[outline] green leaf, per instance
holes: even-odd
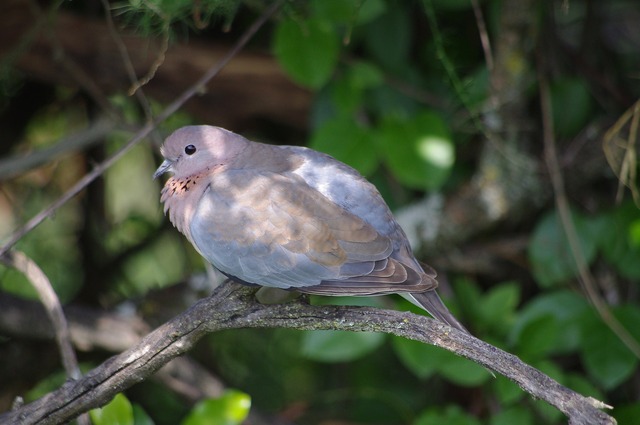
[[[578,270],[563,226],[557,213],[553,211],[542,218],[534,230],[529,246],[528,253],[537,282],[541,285],[547,287],[566,281],[576,276]],[[594,222],[590,222],[574,211],[571,215],[577,236],[577,243],[586,262],[591,263],[595,257],[597,242],[597,233]]]
[[[638,360],[592,309],[584,314],[581,321],[582,327],[582,348],[581,357],[588,373],[594,378],[606,389],[612,389],[630,377],[638,365]],[[614,310],[615,315],[627,329],[637,334],[637,330],[640,319],[640,312],[636,306],[631,309],[618,309]]]
[[[449,175],[455,159],[455,152],[450,132],[445,122],[437,114],[426,111],[409,120],[400,118],[386,118],[375,135],[377,142],[387,164],[394,175],[400,182],[410,187],[425,190],[436,190],[442,186]]]
[[[599,389],[595,387],[593,383],[588,380],[582,373],[574,373],[570,374],[567,374],[565,378],[564,385],[578,393],[584,396],[589,396],[594,398],[598,400],[606,400],[606,396]]]
[[[209,399],[199,402],[192,410],[182,423],[182,425],[239,425],[245,420],[249,413],[251,405],[251,400],[250,396],[242,392],[235,390],[227,390],[218,399]]]
[[[356,0],[359,2],[359,8],[358,12],[357,21],[360,24],[365,24],[377,18],[384,13],[387,9],[387,5],[384,0],[368,0],[364,1],[360,0]],[[341,0],[334,0],[337,1],[343,1]],[[319,0],[324,1],[326,0]]]
[[[115,396],[111,402],[101,408],[91,410],[89,413],[92,421],[94,425],[134,425],[134,418],[132,405],[124,395],[120,393]]]
[[[437,424],[458,425],[481,425],[479,420],[463,411],[459,406],[454,405],[450,405],[443,409],[437,409],[431,408],[422,412],[419,416],[413,423],[413,425],[433,425]]]
[[[483,316],[483,309],[481,304],[478,300],[482,299],[483,295],[476,283],[469,278],[460,275],[453,280],[456,297],[456,299],[461,311],[464,311],[472,322],[484,320]]]
[[[511,344],[516,344],[526,338],[521,335],[526,327],[542,318],[551,316],[555,318],[555,330],[554,353],[566,353],[578,349],[581,339],[581,317],[589,308],[587,302],[580,296],[573,292],[563,290],[549,293],[538,296],[522,308],[511,330],[510,339]]]
[[[556,318],[551,315],[545,315],[529,321],[523,328],[519,334],[519,338],[517,342],[518,355],[528,362],[537,359],[545,358],[547,354],[554,351],[558,340],[559,328]]]
[[[630,223],[629,228],[629,243],[631,247],[636,248],[640,247],[640,219],[635,219]]]
[[[371,141],[370,133],[364,128],[358,125],[354,120],[342,118],[327,121],[318,128],[313,135],[309,145],[312,148],[324,152],[345,163],[350,165],[358,170],[363,175],[370,175],[376,169],[378,162],[375,146]]]
[[[341,78],[333,80],[329,87],[331,91],[331,101],[333,99],[334,107],[343,117],[354,121],[353,117],[360,111],[366,108],[363,107],[365,90],[380,86],[383,82],[383,77],[380,71],[374,66],[365,62],[359,61],[349,65]]]
[[[412,21],[407,8],[401,7],[389,7],[385,13],[367,25],[365,43],[367,49],[376,60],[388,69],[393,70],[399,70],[406,66],[411,45],[410,45],[412,30]]]
[[[387,85],[381,85],[372,89],[370,94],[367,96],[366,101],[368,108],[372,110],[374,114],[384,118],[391,117],[391,119],[397,119],[401,117],[407,119],[423,108],[413,99],[393,88]]]
[[[611,264],[625,277],[636,281],[640,280],[640,248],[638,230],[640,219],[640,210],[631,202],[626,202],[609,214],[602,217],[604,222],[600,240],[602,252],[607,261]]]
[[[320,330],[316,331],[309,331],[305,333],[302,341],[301,354],[305,357],[317,361],[332,363],[352,361],[362,357],[378,348],[384,341],[385,335],[380,333],[370,332],[358,332]]]
[[[503,405],[507,405],[512,404],[520,400],[524,397],[525,393],[517,384],[502,375],[498,375],[494,381],[493,387],[500,403]]]
[[[624,405],[616,405],[614,410],[613,415],[617,421],[618,425],[637,425],[638,418],[640,417],[640,402]]]
[[[471,74],[465,78],[464,83],[465,91],[467,98],[467,107],[474,107],[481,108],[483,103],[487,101],[487,99],[490,87],[489,76],[489,71],[485,65],[478,68]]]
[[[517,283],[513,282],[503,283],[493,288],[484,295],[480,304],[484,321],[495,326],[510,327],[514,317],[514,313],[520,299],[520,289]]]
[[[436,372],[438,363],[446,356],[446,351],[434,346],[411,340],[399,337],[392,337],[392,343],[393,349],[402,363],[415,375],[420,378],[428,378]]]
[[[472,4],[471,2],[464,0],[429,0],[432,2],[434,10],[439,11],[459,11],[471,8]]]
[[[426,378],[430,376],[435,372],[439,372],[449,380],[459,385],[466,386],[476,386],[487,380],[490,375],[484,368],[469,360],[463,358],[441,348],[407,339],[397,337],[393,339],[393,348],[403,364],[417,376],[420,378]]]
[[[489,422],[490,425],[511,425],[515,424],[520,425],[532,425],[535,423],[534,418],[530,410],[520,406],[512,406],[494,415]]]
[[[276,28],[273,47],[274,54],[281,65],[292,78],[292,79],[301,84],[316,89],[325,84],[334,71],[338,58],[340,47],[340,42],[338,36],[330,25],[324,21],[311,19],[300,23],[289,20],[283,21]]]
[[[357,89],[366,89],[379,86],[384,83],[384,75],[377,66],[369,62],[360,60],[352,62],[347,70],[348,78]]]
[[[313,16],[323,20],[341,24],[345,24],[350,26],[354,24],[363,24],[374,19],[382,14],[386,8],[385,3],[381,0],[311,0],[310,4]]]
[[[312,305],[360,306],[365,306],[370,307],[381,308],[385,308],[385,302],[381,299],[384,297],[372,296],[368,297],[364,296],[363,297],[345,296],[319,296],[311,295],[310,300]]]
[[[155,425],[153,420],[151,418],[141,406],[134,404],[133,407],[134,425]],[[154,413],[158,413],[154,411]]]
[[[447,351],[447,360],[438,365],[439,372],[450,381],[458,385],[463,386],[471,387],[480,385],[487,381],[490,377],[489,372],[481,366],[467,359],[461,357]]]
[[[593,107],[592,98],[587,86],[582,79],[574,78],[566,78],[555,81],[551,86],[551,101],[553,120],[556,133],[562,137],[571,137],[576,135],[589,121]]]
[[[636,325],[640,322],[640,307],[636,304],[630,304],[617,307],[615,311],[616,316],[623,326],[629,331],[630,335],[636,339],[636,340],[640,340],[640,327]]]
[[[68,208],[61,209],[55,213],[55,219],[44,221],[38,228],[38,232],[33,232],[23,236],[16,246],[16,250],[23,252],[39,266],[48,278],[54,290],[63,304],[70,301],[81,288],[84,277],[80,259],[82,255],[75,233],[80,229],[81,216],[79,206],[72,200]],[[0,290],[9,292],[24,298],[37,300],[39,298],[33,286],[22,273],[14,269],[0,265]],[[56,191],[51,185],[47,190],[41,190],[30,193],[24,204],[20,205],[20,217],[32,217],[54,199],[48,190]],[[8,214],[2,223],[6,231],[12,227]]]
[[[345,24],[351,23],[357,13],[359,0],[312,0],[309,2],[314,17],[327,21]]]
[[[351,80],[348,78],[341,78],[330,82],[329,87],[331,94],[331,99],[333,103],[333,107],[339,114],[340,118],[354,121],[352,117],[357,113],[358,109],[362,107],[363,101],[363,90],[353,85]]]

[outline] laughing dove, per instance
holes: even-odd
[[[404,233],[376,188],[355,170],[325,154],[303,147],[269,145],[253,142],[225,129],[209,126],[188,126],[175,131],[165,142],[161,150],[165,160],[155,173],[154,179],[168,171],[173,173],[162,190],[161,199],[172,223],[193,245],[202,256],[225,275],[242,283],[294,290],[308,294],[365,296],[399,293],[449,326],[466,331],[443,304],[435,290],[437,284],[435,271],[428,266],[422,267],[415,258]]]

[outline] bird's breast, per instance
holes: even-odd
[[[189,225],[197,209],[201,198],[207,187],[203,173],[185,177],[181,178],[171,177],[166,183],[161,193],[161,201],[164,205],[164,209],[165,215],[168,211],[169,218],[172,224],[192,242],[192,238],[189,229]]]

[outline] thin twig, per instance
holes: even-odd
[[[151,65],[149,70],[145,76],[137,81],[129,88],[128,93],[130,95],[137,93],[142,87],[150,82],[154,77],[157,71],[164,62],[169,45],[169,28],[165,27],[163,33],[162,38],[162,42],[159,53],[157,57]]]
[[[132,95],[153,79],[157,71],[164,61],[166,52],[169,46],[170,20],[157,6],[150,2],[144,1],[146,7],[147,7],[159,17],[163,23],[162,34],[162,43],[158,57],[155,59],[146,75],[141,79],[138,80],[134,72],[129,72],[132,84],[132,85],[128,91],[128,95]],[[124,51],[123,56],[128,59],[128,53],[126,52],[126,48],[123,43],[120,51]],[[102,0],[110,20],[110,13],[107,11],[109,6],[106,0]]]
[[[12,234],[0,250],[0,257],[6,253],[25,235],[34,229],[59,208],[71,199],[102,174],[123,156],[133,147],[147,136],[157,125],[165,120],[182,107],[186,101],[195,95],[203,91],[207,83],[221,71],[240,51],[253,36],[275,12],[280,6],[283,0],[278,0],[271,4],[255,22],[245,32],[230,51],[198,80],[180,95],[159,114],[153,122],[148,122],[119,150],[105,160],[88,173],[59,198],[35,216]]]
[[[603,138],[603,149],[606,158],[612,170],[618,178],[619,182],[616,198],[616,202],[621,202],[625,186],[629,188],[635,203],[640,207],[640,193],[636,182],[637,164],[637,158],[636,147],[638,139],[638,132],[640,117],[640,100],[638,100],[627,110],[605,134]],[[624,138],[620,135],[628,123],[629,127],[628,135]],[[622,158],[619,160],[619,151],[622,150]]]
[[[108,30],[120,54],[125,69],[131,84],[131,87],[128,92],[129,96],[135,95],[144,113],[147,123],[153,123],[153,113],[151,103],[142,88],[142,86],[150,81],[150,76],[143,84],[138,80],[135,69],[127,48],[115,26],[111,12],[111,7],[108,0],[102,0],[103,7]],[[154,61],[153,72],[149,71],[149,75],[153,76],[164,60],[166,52],[169,46],[169,30],[167,27],[163,37],[161,49],[158,58]],[[154,143],[159,141],[161,138],[157,131],[151,131],[150,136]]]
[[[36,291],[53,327],[55,338],[57,343],[64,368],[68,377],[73,380],[81,379],[81,373],[72,343],[68,324],[58,297],[53,289],[49,280],[45,273],[28,257],[23,252],[11,251],[0,257],[0,261],[6,265],[14,268],[24,274]],[[78,418],[79,425],[91,425],[90,419],[86,413],[82,413]]]
[[[16,155],[8,158],[0,159],[0,180],[12,178],[24,173],[45,163],[50,162],[62,156],[88,147],[99,142],[108,134],[118,127],[113,120],[105,117],[101,117],[93,122],[90,127],[62,138],[55,142],[49,147],[44,148],[31,152],[26,155]]]
[[[63,365],[68,376],[72,379],[79,379],[81,374],[71,340],[69,329],[61,304],[46,275],[37,264],[23,253],[18,251],[11,251],[0,257],[0,262],[21,272],[29,281],[36,291],[43,306],[53,326],[55,336],[59,349]]]
[[[538,77],[543,129],[544,157],[551,179],[558,214],[568,241],[572,257],[576,263],[578,271],[578,279],[587,298],[592,304],[603,321],[618,337],[636,357],[640,358],[640,344],[618,320],[612,313],[609,307],[599,294],[579,242],[578,235],[570,211],[569,203],[566,195],[563,176],[558,161],[554,132],[554,125],[551,110],[551,99],[549,86],[546,76],[546,71],[544,55],[538,53]]]
[[[108,0],[102,0],[102,4],[105,14],[105,18],[109,32],[119,52],[126,71],[132,85],[137,84],[137,76],[127,48],[116,28],[111,13],[111,7]],[[150,103],[143,90],[134,90],[136,96],[143,110],[148,121],[152,121],[153,117]],[[164,50],[162,54],[164,57]]]
[[[478,0],[470,0],[473,8],[481,42],[488,71],[492,72],[494,67],[492,50],[490,41],[487,30],[482,10]]]

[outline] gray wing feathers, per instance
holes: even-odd
[[[300,181],[277,174],[253,173],[239,171],[218,182],[213,178],[209,189],[205,191],[190,226],[190,232],[198,251],[223,272],[232,275],[238,275],[253,283],[283,288],[312,286],[327,281],[342,281],[370,274],[372,281],[380,281],[403,273],[394,263],[387,260],[393,251],[392,242],[364,221],[329,201],[321,194]]]

